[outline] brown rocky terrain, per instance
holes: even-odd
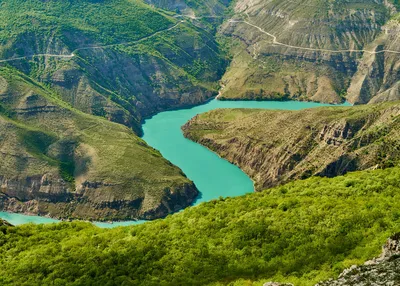
[[[387,0],[377,1],[282,1],[240,0],[235,3],[233,17],[222,26],[221,33],[230,39],[232,55],[232,62],[222,80],[225,86],[219,99],[255,99],[259,100],[284,99],[309,100],[323,102],[337,103],[346,99],[352,103],[365,103],[399,99],[398,84],[399,78],[398,69],[400,57],[400,51],[397,42],[399,21],[393,19],[397,7]]]
[[[201,144],[216,152],[224,158],[238,166],[254,180],[257,191],[293,180],[306,178],[314,175],[331,177],[343,174],[350,171],[389,167],[398,163],[400,158],[400,128],[399,124],[400,108],[399,103],[387,103],[381,105],[350,107],[328,107],[297,111],[281,111],[237,109],[228,109],[216,110],[196,116],[183,127],[184,135],[188,138]]]

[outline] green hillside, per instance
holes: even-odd
[[[2,63],[11,65],[28,75],[56,90],[64,100],[85,113],[102,116],[116,122],[124,124],[140,133],[141,118],[172,107],[186,106],[201,103],[213,96],[218,86],[217,82],[223,74],[225,63],[224,56],[212,35],[193,25],[188,20],[175,18],[173,13],[153,8],[138,0],[115,0],[93,1],[86,0],[70,1],[30,1],[9,0],[1,2],[0,21],[0,61],[15,58],[26,57],[28,58]],[[68,58],[55,55],[76,55]]]
[[[331,179],[323,178],[313,178],[241,197],[204,203],[162,220],[131,227],[122,227],[110,230],[100,229],[89,224],[75,222],[42,226],[30,225],[9,228],[0,227],[0,282],[5,285],[205,285],[218,282],[223,285],[238,279],[237,285],[252,285],[247,280],[260,280],[255,285],[262,285],[262,281],[290,281],[299,285],[312,285],[319,280],[335,277],[343,268],[358,264],[379,254],[383,243],[391,234],[400,230],[399,199],[398,195],[400,168],[359,172]]]
[[[9,0],[0,2],[0,148],[2,159],[0,170],[1,193],[0,210],[64,218],[107,220],[152,219],[161,217],[190,205],[198,194],[196,187],[179,169],[162,158],[160,154],[136,136],[141,133],[141,123],[144,118],[166,109],[193,105],[206,101],[215,94],[226,64],[224,56],[212,34],[192,24],[188,20],[175,18],[174,13],[158,9],[138,0],[112,0],[30,1]]]
[[[179,0],[175,1],[161,0],[146,0],[147,3],[154,5],[163,9],[173,11],[181,15],[184,15],[192,17],[205,17],[205,20],[212,21],[217,19],[225,14],[228,7],[231,2],[230,0]]]
[[[99,44],[104,44],[119,43],[122,41],[133,41],[162,29],[165,29],[174,23],[173,19],[168,19],[165,14],[161,14],[159,11],[152,9],[138,1],[110,1],[106,0],[96,1],[75,0],[65,1],[42,1],[36,0],[32,1],[12,0],[2,1],[2,8],[0,13],[1,23],[1,41],[4,45],[12,38],[20,36],[29,33],[46,36],[61,37],[68,32],[78,31]]]
[[[191,204],[198,193],[193,183],[182,174],[181,170],[162,158],[161,154],[149,146],[126,127],[76,110],[61,100],[53,91],[19,72],[9,68],[0,68],[0,182],[1,186],[0,199],[0,209],[10,211],[49,216],[59,218],[70,218],[104,220],[122,220],[142,218],[149,219],[158,218]]]
[[[320,281],[335,278],[346,268],[378,256],[387,238],[400,231],[400,102],[400,24],[398,0],[251,0],[1,0],[0,5],[0,211],[52,217],[67,221],[45,225],[30,224],[14,226],[0,219],[0,285],[24,286],[47,285],[203,285],[260,286],[269,281],[286,282],[301,286],[311,286]],[[238,109],[216,110],[197,116],[182,128],[187,137],[204,145],[238,166],[254,180],[257,192],[234,198],[222,198],[192,206],[199,193],[195,185],[185,174],[139,137],[143,120],[161,111],[198,105],[216,96],[223,100],[306,100],[336,103],[346,101],[363,106],[318,108],[298,111],[258,110]],[[102,229],[88,222],[71,220],[120,221],[137,219],[156,220],[133,226]],[[389,263],[397,280],[399,259],[397,255]],[[345,277],[352,280],[354,270]],[[366,272],[375,265],[367,265]]]

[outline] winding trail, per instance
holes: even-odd
[[[176,18],[186,18],[194,20],[208,19],[219,18],[224,18],[224,16],[200,16],[200,17],[180,14],[180,15],[173,16]]]
[[[65,58],[71,58],[75,56],[74,52],[69,55],[65,55],[49,54],[38,54],[27,56],[22,57],[18,57],[7,59],[0,60],[0,63],[2,63],[14,61],[28,59],[36,57],[48,57]]]
[[[185,21],[181,20],[174,25],[168,28],[160,30],[150,35],[144,37],[140,39],[133,41],[114,44],[93,46],[84,47],[76,49],[69,55],[43,53],[20,57],[16,57],[7,59],[0,59],[0,63],[4,63],[9,62],[29,59],[37,57],[48,57],[70,59],[76,56],[76,52],[83,50],[102,49],[114,47],[124,45],[128,45],[138,43],[144,41],[157,35],[161,33],[175,29],[179,25]],[[311,51],[318,52],[339,53],[343,53],[348,52],[374,54],[389,53],[400,54],[400,51],[388,50],[373,51],[367,50],[353,50],[355,49],[341,50],[319,49],[297,46],[291,45],[279,42],[276,36],[266,31],[260,27],[249,22],[244,20],[236,20],[232,19],[227,22],[230,23],[243,23],[248,25],[258,30],[262,33],[272,38],[272,44],[294,49]],[[177,15],[176,18],[188,18],[192,19],[197,20],[205,18],[223,18],[223,16],[204,16],[200,17],[183,15]]]
[[[168,28],[160,30],[154,33],[137,40],[133,41],[114,44],[105,45],[93,46],[84,47],[75,49],[72,53],[68,55],[52,54],[42,53],[44,54],[36,54],[27,56],[10,58],[8,59],[4,59],[0,60],[0,63],[4,63],[13,61],[24,60],[33,58],[38,57],[46,57],[61,58],[70,59],[76,56],[76,52],[83,50],[100,49],[110,48],[113,47],[117,46],[135,44],[144,41],[157,35],[161,33],[175,29],[177,26],[184,22],[184,20],[181,20],[174,25]]]
[[[341,50],[319,49],[303,47],[299,46],[295,46],[279,42],[276,36],[264,30],[260,27],[253,24],[247,21],[243,20],[232,20],[232,19],[227,22],[230,23],[243,23],[253,27],[259,30],[260,32],[269,36],[273,39],[273,45],[277,45],[295,49],[319,52],[338,53],[343,53],[348,52],[374,54],[389,53],[400,54],[400,51],[388,50],[373,51],[367,50],[355,50],[353,49]]]

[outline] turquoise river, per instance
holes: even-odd
[[[185,174],[193,181],[201,193],[195,204],[221,197],[230,197],[239,196],[254,191],[251,179],[237,167],[231,164],[206,148],[183,137],[181,126],[197,114],[220,108],[247,108],[270,109],[293,110],[323,106],[323,104],[308,102],[287,101],[283,102],[267,101],[219,101],[214,99],[205,104],[188,109],[184,109],[162,112],[145,121],[143,128],[144,134],[143,138],[148,144],[161,152],[163,156],[174,164],[180,167]],[[43,217],[0,212],[0,218],[4,219],[15,225],[27,223],[48,223],[57,222],[57,220]],[[101,227],[112,227],[130,225],[144,222],[142,221],[127,221],[129,222],[103,223],[94,223]]]

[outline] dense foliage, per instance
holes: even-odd
[[[331,179],[317,177],[237,198],[221,199],[190,208],[166,219],[137,226],[109,230],[99,229],[89,224],[76,222],[47,225],[27,225],[12,228],[0,227],[0,284],[7,285],[202,285],[209,283],[226,283],[240,278],[255,280],[262,279],[287,280],[302,285],[310,285],[319,280],[335,276],[340,270],[352,264],[359,263],[378,254],[381,246],[389,235],[400,230],[400,168],[359,172]]]
[[[14,0],[9,0],[1,2],[0,17],[0,40],[5,41],[13,37],[26,33],[40,33],[54,34],[54,32],[59,34],[79,30],[99,41],[103,43],[117,43],[123,40],[135,40],[150,34],[156,31],[167,28],[173,24],[173,20],[170,20],[159,12],[143,4],[142,2],[134,0],[127,1],[121,0],[107,0],[93,1],[81,0],[59,1],[44,1],[36,0],[32,1]]]

